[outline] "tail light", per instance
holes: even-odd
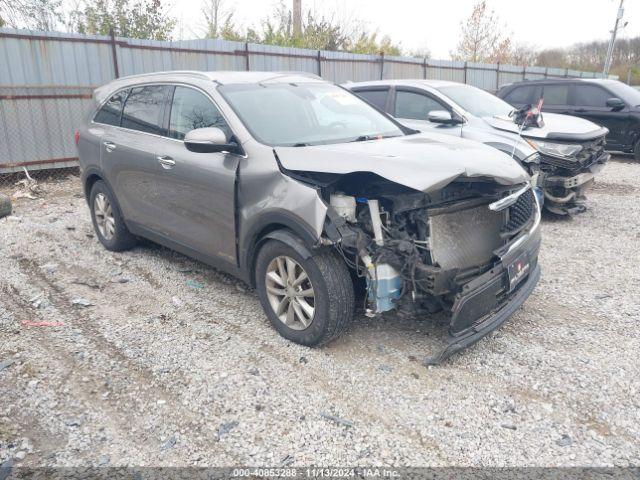
[[[80,138],[80,134],[78,130],[76,130],[74,136],[75,144],[78,145]]]

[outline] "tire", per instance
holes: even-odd
[[[640,162],[640,141],[638,141],[635,146],[634,151],[634,157],[637,162]]]
[[[137,242],[136,237],[131,234],[125,224],[114,196],[104,182],[99,180],[94,183],[91,190],[89,198],[89,204],[94,230],[99,240],[107,250],[118,252],[129,250],[135,246]],[[110,213],[111,219],[108,226],[103,222],[106,216],[105,212]],[[104,200],[109,208],[104,207]]]
[[[354,307],[354,292],[353,285],[347,266],[335,251],[325,250],[305,259],[289,246],[277,240],[269,240],[262,247],[257,256],[255,273],[256,287],[263,307],[273,327],[286,339],[305,346],[321,346],[340,336],[353,317]],[[288,260],[293,260],[298,266],[293,270],[298,273],[302,270],[307,274],[310,285],[306,281],[296,288],[301,288],[303,293],[311,288],[314,294],[313,302],[314,312],[307,325],[297,321],[290,322],[290,326],[284,323],[289,320],[289,306],[280,317],[276,312],[275,305],[281,297],[273,295],[273,288],[282,285],[272,281],[273,275],[266,277],[274,267],[278,273],[277,258],[288,258],[285,262],[286,266],[291,266]],[[303,301],[310,305],[312,300],[308,298],[290,300],[288,304],[297,303],[298,308],[293,307],[294,316],[300,312],[304,314],[308,313],[306,309],[301,307]],[[272,288],[268,293],[268,282]],[[287,320],[281,320],[283,314]],[[302,278],[301,274],[294,277]]]
[[[2,218],[6,216],[11,215],[12,211],[12,206],[11,199],[7,196],[3,194],[0,194],[0,218]]]

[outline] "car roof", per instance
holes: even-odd
[[[391,79],[387,80],[382,80],[359,82],[347,82],[342,85],[347,88],[373,86],[400,85],[404,86],[425,87],[437,88],[440,87],[456,85],[464,85],[463,83],[450,81],[440,80],[414,79]]]
[[[162,71],[121,77],[95,90],[94,97],[100,103],[113,93],[122,88],[153,82],[186,82],[196,80],[213,82],[220,85],[233,84],[281,83],[324,82],[322,78],[314,74],[303,72],[271,71],[195,71],[185,70],[183,71]]]
[[[573,83],[577,82],[592,83],[602,84],[604,85],[609,84],[613,84],[619,81],[611,79],[595,78],[576,78],[568,77],[566,78],[554,78],[532,79],[534,80],[526,79],[521,81],[509,83],[504,85],[504,87],[527,85],[545,84],[554,83]]]

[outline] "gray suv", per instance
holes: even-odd
[[[539,279],[540,211],[526,172],[506,154],[477,143],[436,134],[420,134],[404,127],[346,90],[308,74],[244,72],[166,72],[119,79],[95,91],[95,105],[77,134],[82,180],[98,239],[108,250],[121,251],[135,246],[137,237],[145,237],[235,275],[255,287],[271,324],[286,338],[307,346],[324,344],[340,334],[352,318],[357,296],[361,296],[366,313],[373,316],[389,310],[426,314],[442,311],[449,321],[449,344],[432,360],[436,362],[474,342],[504,322],[527,298]]]

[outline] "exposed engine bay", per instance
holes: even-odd
[[[450,332],[458,333],[467,329],[495,307],[500,296],[505,296],[512,290],[502,282],[494,293],[493,303],[485,299],[464,312],[456,312],[456,306],[465,295],[474,288],[473,281],[486,274],[491,275],[502,254],[539,220],[539,210],[532,188],[528,183],[509,186],[501,185],[486,179],[467,179],[453,182],[435,193],[424,193],[390,182],[370,172],[336,176],[329,174],[295,172],[299,180],[321,184],[322,197],[329,206],[325,228],[326,242],[334,245],[357,276],[366,283],[366,313],[372,315],[392,310],[408,314],[443,311],[451,314]],[[527,257],[525,277],[532,266]]]

